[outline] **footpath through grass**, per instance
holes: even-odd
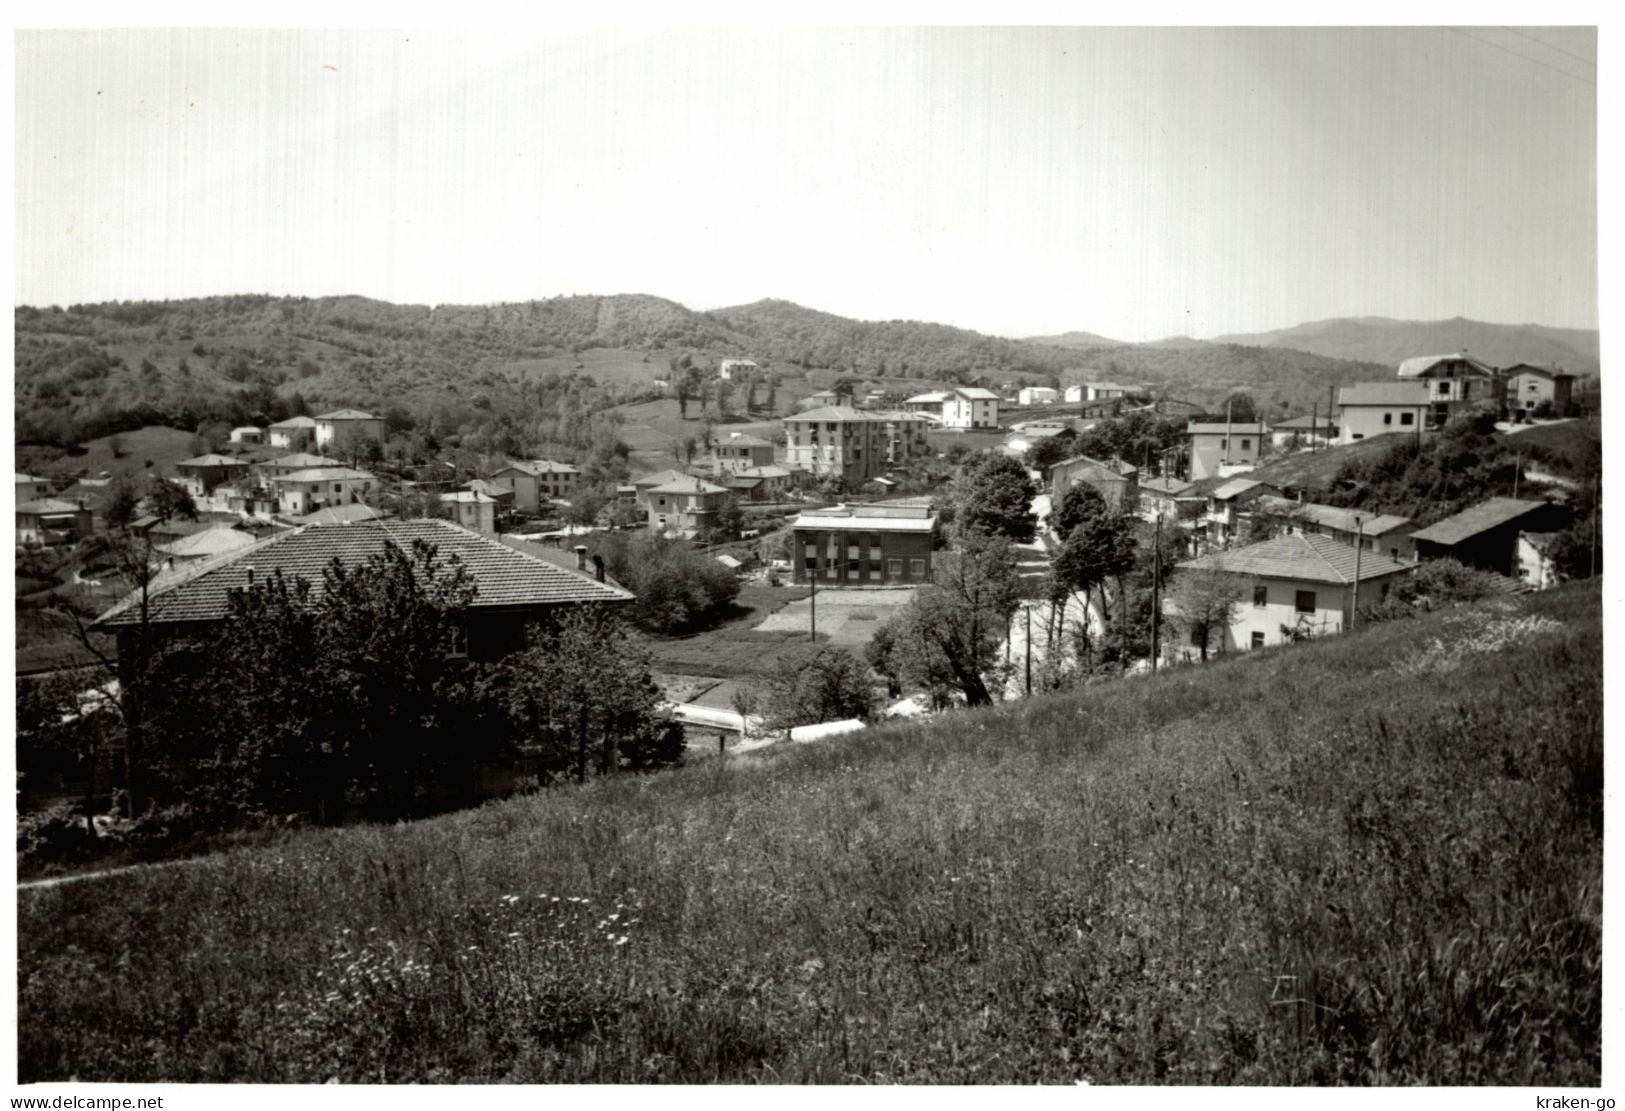
[[[1594,1087],[1600,1076],[1602,689],[1599,591],[1593,583],[1371,629],[1355,635],[988,711],[874,730],[852,739],[542,795],[417,824],[317,832],[179,867],[19,893],[19,1072],[22,1080],[683,1081],[1497,1084]]]

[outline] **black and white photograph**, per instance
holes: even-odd
[[[12,1107],[171,1111],[250,1099],[249,1107],[439,1099],[396,1086],[552,1085],[575,1106],[643,1086],[1090,1086],[1118,1105],[1185,1103],[1174,1088],[1247,1088],[1280,1107],[1327,1089],[1455,1089],[1454,1101],[1606,1111],[1604,1025],[1604,850],[1602,319],[1613,143],[1599,63],[1601,8],[1427,12],[1402,27],[1351,12],[1182,13],[1213,24],[1078,24],[1134,11],[932,17],[668,13],[429,26],[218,26],[286,13],[197,12],[190,22],[92,26],[40,7],[14,28],[13,628],[14,954],[1,1059]]]

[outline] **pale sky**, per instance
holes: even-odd
[[[1015,336],[1083,329],[1126,340],[1264,330],[1332,316],[1447,317],[1597,327],[1597,35],[1580,28],[1232,29],[861,28],[848,31],[741,26],[553,35],[239,30],[18,32],[16,60],[16,302],[37,305],[250,292],[307,295],[353,293],[413,304],[517,301],[568,293],[651,293],[704,309],[775,297],[863,319],[917,318]]]

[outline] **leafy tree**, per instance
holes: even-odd
[[[959,550],[938,554],[932,585],[921,587],[911,602],[889,622],[883,640],[889,647],[887,661],[877,669],[884,674],[901,676],[938,695],[954,689],[970,705],[985,705],[993,701],[990,684],[999,669],[999,652],[1021,592],[1013,552],[1007,540],[974,532],[967,534]]]
[[[1036,522],[1031,513],[1031,504],[1038,490],[1021,462],[1000,454],[986,453],[970,465],[961,480],[958,513],[959,528],[963,534],[974,533],[1019,542],[1030,542],[1036,534]]]
[[[1221,636],[1233,621],[1243,597],[1243,582],[1238,576],[1218,569],[1197,567],[1181,569],[1172,581],[1169,597],[1174,613],[1172,623],[1189,637],[1191,642],[1199,647],[1201,660],[1207,661],[1211,639],[1215,632]]]
[[[1047,477],[1051,469],[1058,463],[1076,456],[1077,435],[1069,427],[1053,436],[1043,437],[1034,442],[1028,449],[1025,456],[1027,467],[1037,470]]]
[[[745,515],[737,499],[730,495],[719,509],[717,516],[716,532],[726,537],[737,537],[744,527]]]
[[[595,535],[590,542],[595,554],[604,558],[607,573],[634,593],[636,598],[630,619],[646,631],[666,635],[688,631],[705,625],[732,603],[740,591],[738,576],[684,541],[661,537],[645,531],[633,533],[616,532]]]
[[[875,715],[875,700],[867,668],[847,649],[826,645],[810,660],[786,660],[768,681],[770,710],[766,724],[770,729],[783,730],[802,725],[856,718],[867,720]]]

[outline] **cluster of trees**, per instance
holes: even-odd
[[[182,807],[194,829],[221,829],[291,816],[331,820],[352,814],[386,819],[418,814],[478,798],[481,771],[528,763],[542,780],[678,764],[683,752],[682,732],[662,713],[648,658],[613,611],[581,607],[530,629],[527,650],[494,664],[472,661],[464,648],[474,584],[466,567],[419,541],[409,549],[389,545],[362,564],[325,567],[320,586],[276,572],[232,596],[229,617],[205,633],[165,634],[148,622],[136,625],[122,646],[123,696],[115,702],[126,756],[129,812],[169,814]],[[27,716],[18,744],[31,754],[86,743],[65,724],[79,719],[41,709]]]
[[[737,575],[684,540],[662,537],[647,531],[599,533],[589,541],[593,554],[604,559],[606,572],[637,596],[630,617],[640,629],[660,635],[678,635],[709,625],[734,602],[741,588]]]

